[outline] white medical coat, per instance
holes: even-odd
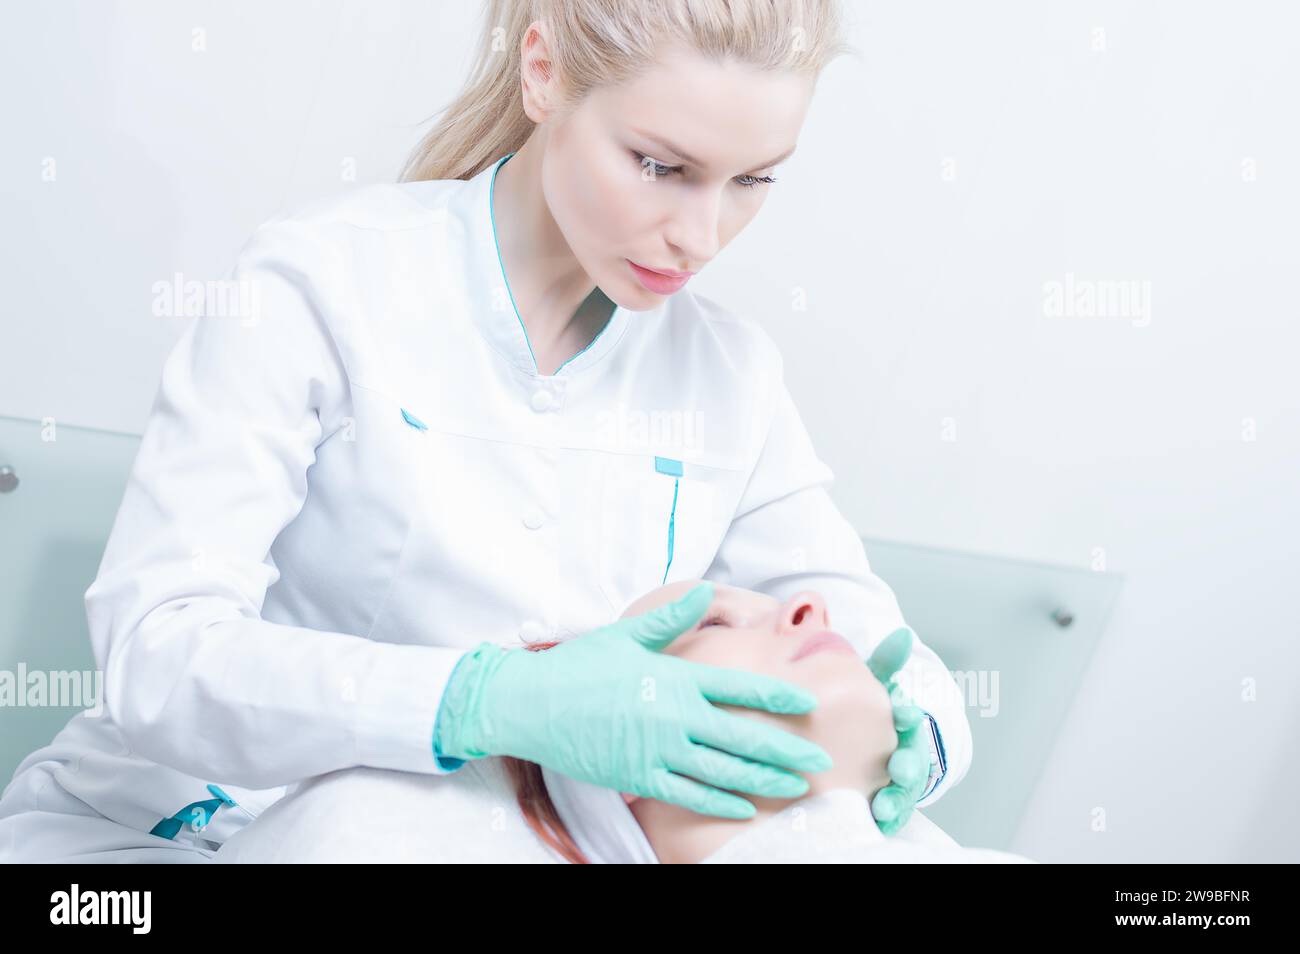
[[[105,675],[105,714],[81,714],[17,771],[47,771],[62,789],[112,821],[146,832],[218,783],[242,808],[219,810],[202,837],[214,848],[299,780],[353,766],[441,774],[431,746],[434,719],[447,679],[461,655],[484,639],[507,645],[574,636],[611,622],[630,602],[667,581],[701,577],[786,597],[807,588],[825,595],[833,624],[865,655],[903,621],[892,590],[871,572],[861,540],[827,495],[832,473],[817,456],[783,381],[781,354],[760,326],[684,288],[647,312],[616,309],[596,339],[550,376],[540,376],[500,263],[490,203],[492,178],[507,154],[470,179],[371,185],[313,202],[262,224],[242,250],[229,279],[256,291],[256,308],[194,319],[169,357],[97,577],[85,595],[93,652]],[[970,729],[956,684],[935,653],[918,642],[906,674],[933,720],[936,760],[924,805],[962,778],[971,758]],[[680,462],[681,476],[656,468],[656,458]]]

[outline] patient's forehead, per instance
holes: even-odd
[[[703,580],[691,579],[663,585],[645,594],[625,608],[620,618],[639,615],[681,598]],[[714,606],[726,606],[748,611],[767,609],[778,604],[778,600],[768,595],[722,583],[714,582]]]

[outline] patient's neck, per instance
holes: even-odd
[[[833,789],[853,789],[869,796],[888,783],[888,776],[881,774],[866,779],[861,772],[841,771],[837,768],[809,777],[809,791],[797,799],[774,799],[739,793],[756,806],[756,814],[750,819],[734,820],[703,815],[670,803],[646,798],[636,800],[629,807],[661,863],[698,863],[753,826],[761,824],[794,803]]]

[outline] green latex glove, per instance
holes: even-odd
[[[627,618],[540,652],[508,650],[486,641],[462,658],[448,684],[435,726],[435,753],[457,759],[507,755],[536,762],[573,778],[686,807],[702,814],[745,819],[756,813],[753,803],[724,789],[777,798],[796,798],[808,790],[808,781],[788,770],[815,772],[831,768],[832,760],[823,749],[802,737],[716,707],[714,703],[750,707],[782,714],[802,714],[816,708],[816,697],[804,688],[767,676],[691,662],[660,652],[703,617],[713,599],[713,585],[706,581],[676,601],[639,616]]]
[[[906,824],[923,792],[929,775],[930,751],[926,736],[921,727],[925,717],[923,710],[911,703],[895,680],[910,655],[914,634],[906,627],[900,627],[883,640],[867,661],[868,666],[879,681],[889,690],[898,745],[886,766],[892,783],[877,792],[871,803],[872,813],[880,830],[887,835],[893,835]]]

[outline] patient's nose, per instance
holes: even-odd
[[[793,634],[811,633],[830,629],[829,614],[824,600],[818,593],[811,591],[804,591],[796,594],[784,603],[778,618],[778,627],[782,633]]]

